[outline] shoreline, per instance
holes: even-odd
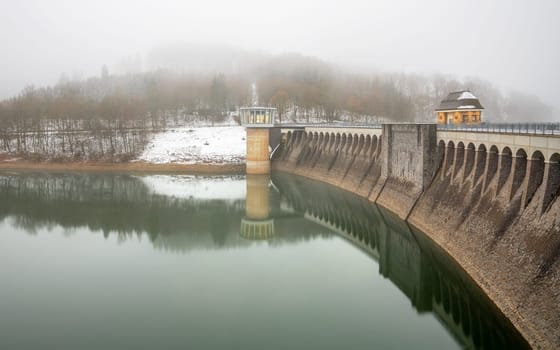
[[[24,160],[0,160],[0,171],[38,171],[61,172],[119,172],[142,173],[163,173],[202,175],[208,175],[245,174],[245,163],[221,163],[217,164],[201,163],[190,164],[168,163],[155,164],[157,163],[135,162],[112,163],[104,162],[36,162]]]

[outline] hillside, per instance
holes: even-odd
[[[460,81],[451,77],[372,72],[367,73],[351,72],[318,59],[294,54],[271,55],[231,49],[211,50],[212,58],[205,62],[203,58],[208,56],[208,49],[188,47],[182,51],[174,49],[160,49],[152,53],[151,67],[173,67],[134,73],[111,74],[105,66],[100,76],[77,81],[61,80],[57,85],[46,87],[27,87],[17,96],[0,102],[0,152],[38,159],[50,159],[59,157],[76,160],[130,160],[142,153],[150,133],[179,126],[189,126],[202,123],[212,125],[236,114],[237,108],[252,104],[250,86],[256,84],[258,104],[277,107],[277,122],[330,122],[339,120],[367,123],[388,121],[405,122],[431,122],[435,119],[434,108],[449,91],[468,88],[478,96],[485,108],[484,120],[491,122],[531,122],[552,120],[554,111],[538,98],[516,91],[505,95],[490,83],[479,79]]]

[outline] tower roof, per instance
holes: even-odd
[[[450,92],[447,96],[440,104],[436,109],[436,111],[461,110],[479,110],[484,109],[477,97],[468,90],[461,90],[463,91]]]

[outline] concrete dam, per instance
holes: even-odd
[[[361,128],[307,127],[282,129],[282,140],[271,161],[272,170],[290,173],[331,184],[354,193],[390,210],[443,248],[477,283],[534,348],[560,348],[560,192],[560,137],[553,135],[483,131],[438,130],[433,124],[386,124],[379,128]]]

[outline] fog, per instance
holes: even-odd
[[[159,48],[185,43],[199,45],[224,45],[253,52],[279,53],[294,52],[317,57],[350,69],[430,74],[437,72],[463,78],[472,76],[487,80],[501,88],[518,90],[535,95],[559,109],[560,99],[556,85],[560,80],[560,70],[557,66],[560,61],[560,22],[556,19],[560,11],[560,0],[516,1],[391,0],[383,1],[363,0],[331,1],[288,0],[273,2],[250,0],[160,1],[29,1],[23,0],[18,2],[6,1],[0,3],[0,40],[2,47],[0,58],[0,99],[17,94],[26,85],[42,86],[56,83],[64,73],[71,79],[98,75],[105,63],[113,73],[133,68],[152,69],[154,52]]]

